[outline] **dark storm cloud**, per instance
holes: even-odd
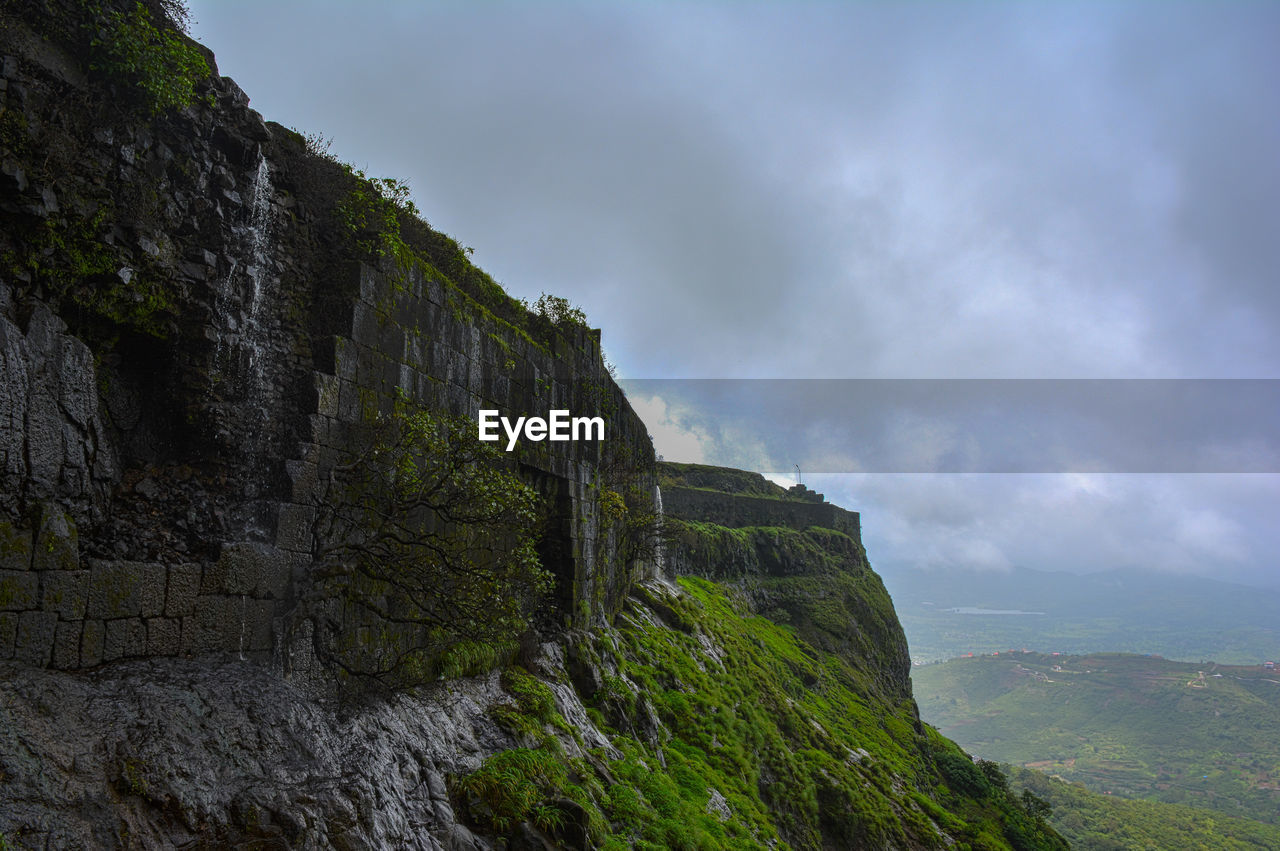
[[[197,32],[270,119],[333,136],[335,153],[374,173],[408,177],[430,222],[476,248],[475,259],[519,297],[554,292],[583,305],[623,375],[648,378],[1273,378],[1280,363],[1280,215],[1280,114],[1272,106],[1280,76],[1280,5],[1269,3],[351,3],[197,0]],[[900,556],[916,541],[937,565],[1057,565],[1073,546],[1082,564],[1141,559],[1145,542],[1154,565],[1190,569],[1193,562],[1169,551],[1180,535],[1207,573],[1221,568],[1205,554],[1216,545],[1241,575],[1266,576],[1277,493],[1257,476],[1206,489],[1204,476],[1107,480],[1007,476],[1002,486],[936,477],[945,501],[919,477],[886,477],[846,497],[851,507],[873,510],[868,536],[898,534]],[[850,469],[878,451],[923,463],[949,455],[959,469],[990,469],[992,439],[974,441],[928,417],[903,418],[875,435],[876,451],[822,418],[721,419],[655,395],[637,405],[667,456],[777,470],[803,452],[808,469]],[[1273,457],[1229,430],[1220,450],[1240,465]],[[1007,434],[1056,425],[1032,414],[1021,423],[1005,420]],[[966,520],[963,504],[991,510]],[[1249,415],[1239,428],[1271,422]]]
[[[1276,363],[1277,180],[1280,119],[1266,105],[1278,79],[1275,40],[1280,9],[1262,4],[414,4],[218,3],[196,3],[196,16],[229,73],[240,75],[268,114],[336,136],[338,150],[375,170],[409,177],[431,221],[475,247],[484,265],[519,294],[558,292],[585,306],[625,374],[650,376],[1028,376],[1271,375]]]

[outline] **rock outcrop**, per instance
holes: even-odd
[[[910,700],[910,661],[906,639],[880,577],[871,568],[862,544],[859,514],[825,502],[809,491],[787,491],[755,475],[703,465],[660,463],[659,470],[667,518],[663,565],[674,575],[702,576],[740,588],[757,612],[778,622],[792,625],[814,646],[838,653],[866,677],[865,684],[888,700]]]

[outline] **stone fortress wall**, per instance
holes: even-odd
[[[609,472],[626,465],[652,480],[653,453],[649,435],[602,363],[598,330],[538,327],[531,316],[501,315],[432,270],[344,255],[334,239],[334,209],[352,179],[339,166],[309,153],[296,133],[263,122],[234,81],[213,76],[212,100],[161,118],[118,110],[69,116],[58,104],[106,98],[75,57],[16,20],[0,34],[0,215],[4,222],[0,284],[0,659],[65,669],[87,668],[120,658],[231,653],[265,662],[290,655],[313,553],[311,527],[328,469],[349,453],[360,428],[401,398],[463,416],[491,406],[511,415],[544,415],[553,408],[606,418],[604,442],[528,444],[519,454],[519,470],[554,506],[548,551],[557,580],[555,621],[576,626],[610,616],[625,596],[637,566],[617,563],[612,537],[597,524],[597,495]],[[75,275],[58,277],[31,258],[74,259]],[[94,214],[105,208],[116,214],[114,226]]]

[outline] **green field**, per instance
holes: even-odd
[[[1255,666],[1225,666],[1212,663],[1185,663],[1150,657],[1116,654],[1073,656],[1004,653],[999,656],[981,656],[914,668],[913,682],[922,717],[976,756],[1033,768],[1086,784],[1094,792],[1191,804],[1228,814],[1280,824],[1280,674]]]
[[[1080,784],[1063,781],[1039,772],[1015,767],[1011,769],[1011,788],[1018,792],[1029,790],[1054,808],[1048,821],[1076,848],[1097,851],[1128,851],[1132,849],[1203,849],[1207,851],[1248,851],[1280,848],[1280,827],[1251,820],[1224,816],[1195,807],[1144,800],[1133,800],[1092,792]]]

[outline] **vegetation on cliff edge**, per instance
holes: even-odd
[[[510,727],[512,714],[525,716],[526,748],[500,753],[454,786],[459,805],[478,829],[506,834],[524,821],[562,840],[579,835],[602,848],[758,848],[781,842],[783,847],[946,847],[950,836],[958,849],[1066,848],[1044,821],[1045,808],[1033,808],[935,732],[917,724],[910,698],[891,703],[865,693],[858,675],[841,656],[814,648],[790,628],[753,614],[744,598],[730,589],[704,579],[685,578],[677,595],[655,585],[641,587],[613,630],[578,634],[570,650],[570,671],[597,727],[609,736],[610,747],[587,748],[586,758],[568,758],[555,734],[558,719],[526,681],[515,687],[525,694],[503,722]]]

